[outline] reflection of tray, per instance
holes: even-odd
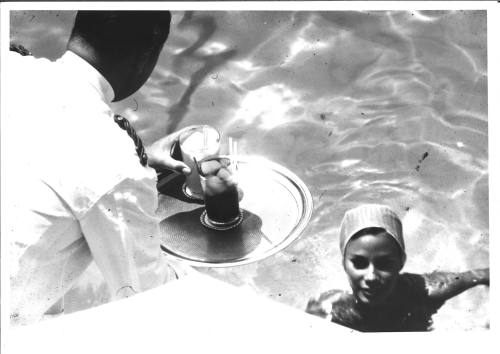
[[[302,181],[293,173],[281,166],[260,158],[248,157],[239,157],[239,186],[245,194],[239,205],[243,211],[243,222],[234,229],[223,231],[209,230],[200,223],[200,216],[204,208],[202,204],[185,197],[182,191],[183,176],[171,175],[160,181],[158,185],[160,192],[158,213],[163,219],[160,225],[162,233],[162,250],[195,266],[216,267],[225,267],[249,263],[266,258],[281,250],[297,239],[309,221],[312,210],[312,199],[309,191]]]

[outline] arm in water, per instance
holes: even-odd
[[[333,303],[339,301],[342,297],[342,291],[338,290],[331,290],[321,294],[318,296],[310,298],[305,311],[310,314],[326,319],[330,321],[332,317],[332,307]]]
[[[429,298],[434,301],[445,301],[469,289],[478,285],[485,285],[489,286],[489,281],[490,277],[489,272],[489,268],[484,268],[462,272],[435,272],[424,275]]]

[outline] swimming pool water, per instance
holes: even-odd
[[[405,270],[411,272],[442,270],[460,271],[489,265],[488,192],[488,147],[486,11],[258,12],[220,12],[175,12],[169,38],[151,79],[139,92],[115,106],[116,111],[128,117],[148,143],[185,125],[205,123],[215,126],[225,135],[238,139],[240,153],[263,156],[292,170],[309,186],[315,202],[311,221],[300,239],[283,251],[261,262],[232,268],[203,270],[211,275],[238,285],[247,286],[262,294],[302,310],[310,296],[331,288],[348,286],[340,261],[338,230],[344,211],[361,203],[380,202],[391,205],[403,217],[408,257]],[[11,37],[26,46],[37,56],[56,58],[62,54],[72,23],[74,11],[18,11],[11,15]],[[489,327],[488,289],[476,288],[450,301],[435,317],[435,329],[480,329]]]

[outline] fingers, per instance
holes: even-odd
[[[178,160],[170,155],[170,154],[162,148],[161,152],[156,151],[154,162],[151,158],[148,161],[149,166],[153,168],[158,172],[167,171],[172,171],[186,175],[190,175],[191,171],[190,167],[181,160]]]
[[[168,135],[160,139],[147,148],[148,160],[148,165],[158,171],[167,170],[172,170],[185,175],[189,175],[192,171],[182,160],[182,157],[175,154],[177,156],[172,156],[173,151],[180,138],[183,133],[197,127],[197,125],[192,125],[179,130]]]
[[[170,152],[171,152],[175,144],[179,143],[180,138],[183,133],[201,126],[202,125],[190,125],[172,133],[167,136],[167,145],[163,147]],[[176,156],[172,157],[172,153],[171,155],[172,158],[168,160],[167,164],[168,168],[183,174],[188,175],[192,172],[189,166],[188,166],[182,161],[175,158],[183,158],[180,156]]]
[[[177,160],[170,158],[172,159],[168,159],[167,164],[168,168],[177,172],[181,173],[185,175],[189,175],[191,172],[191,170],[184,162]]]

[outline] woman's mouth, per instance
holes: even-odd
[[[378,293],[379,295],[379,291],[378,289],[370,288],[362,288],[361,291],[365,298],[370,299],[377,297]]]

